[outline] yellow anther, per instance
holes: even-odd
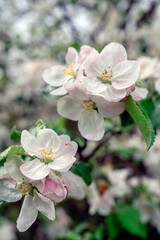
[[[48,152],[47,149],[48,148],[43,148],[41,151],[42,160],[46,163],[48,163],[54,159],[55,159],[54,153],[55,154],[54,152],[53,154],[53,148],[52,146],[49,150]]]
[[[32,185],[28,183],[25,183],[25,182],[21,184],[17,184],[16,182],[15,187],[15,188],[21,191],[22,195],[22,196],[26,195],[30,193],[32,189]]]
[[[82,106],[83,109],[82,112],[83,113],[93,112],[92,111],[94,107],[94,104],[92,100],[88,100],[90,101],[85,101],[79,104]]]
[[[73,64],[68,64],[64,66],[66,67],[64,68],[63,69],[64,73],[67,75],[73,76],[75,79],[77,77],[77,73],[75,72],[73,68]]]
[[[105,70],[104,68],[104,72],[103,72],[101,77],[102,81],[107,83],[109,81],[112,79],[113,75],[112,69],[111,69],[109,65]]]

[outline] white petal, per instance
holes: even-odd
[[[85,196],[85,194],[84,189],[87,188],[87,187],[82,178],[76,175],[69,171],[67,172],[62,174],[63,179],[64,183],[66,186],[68,190],[69,194],[70,197],[78,200],[82,200]]]
[[[60,115],[66,118],[77,121],[78,120],[79,120],[82,113],[82,108],[80,100],[78,100],[69,96],[66,96],[62,98],[58,101],[57,106],[57,110]]]
[[[121,62],[127,60],[127,53],[124,47],[123,46],[123,45],[116,43],[111,43],[104,47],[104,48],[101,52],[100,54],[103,59],[103,60],[106,64],[106,66],[108,66],[112,67],[112,66]]]
[[[136,83],[137,80],[140,72],[140,64],[136,61],[124,61],[124,62],[117,64],[113,69],[113,75],[112,82],[112,86],[117,89],[124,89],[129,87]]]
[[[23,160],[18,156],[9,156],[6,161],[4,165],[11,178],[18,182],[22,182],[23,180],[23,176],[20,170],[20,166],[23,164]]]
[[[59,137],[55,131],[51,129],[42,129],[44,130],[40,130],[37,136],[37,139],[40,143],[43,148],[47,148],[47,151],[50,151],[50,148],[53,147],[53,150],[56,151],[58,150],[61,144],[61,141]]]
[[[50,170],[48,166],[41,162],[40,161],[39,159],[35,159],[31,161],[27,161],[22,164],[20,168],[21,171],[23,175],[30,179],[35,180],[39,180],[44,178],[49,174]]]
[[[63,157],[60,157],[56,159],[51,163],[48,164],[49,168],[51,168],[53,170],[61,172],[65,172],[68,171],[76,160],[76,158],[74,157],[68,158],[68,159],[64,157],[66,156],[61,156]]]
[[[15,181],[11,181],[5,180],[6,181],[1,180],[0,183],[0,201],[12,202],[16,202],[22,198],[22,196],[21,192],[17,189],[15,187]]]
[[[75,63],[78,62],[78,54],[75,48],[71,47],[70,48],[69,46],[68,51],[66,55],[66,63],[69,64]]]
[[[42,147],[36,138],[26,130],[23,130],[21,136],[21,144],[25,151],[32,156],[42,157],[41,156],[40,154]]]
[[[102,83],[97,77],[91,78],[85,77],[81,77],[81,80],[83,85],[89,92],[98,93],[104,92],[107,88],[107,84]]]
[[[93,95],[91,95],[92,100],[95,102],[99,112],[102,116],[108,118],[112,118],[119,115],[120,114],[125,110],[125,106],[123,102],[115,102],[117,103],[107,101],[103,96]]]
[[[141,100],[146,98],[148,94],[148,90],[145,88],[138,87],[136,86],[134,91],[130,94],[135,101],[141,101]]]
[[[54,205],[51,200],[45,197],[42,194],[38,193],[35,189],[34,191],[33,204],[38,211],[39,211],[46,216],[51,220],[53,221],[55,218],[55,210]]]
[[[57,96],[61,96],[67,94],[67,92],[64,87],[63,85],[62,87],[60,87],[50,92],[51,95]]]
[[[80,132],[83,137],[89,140],[97,141],[101,139],[104,135],[105,129],[104,124],[104,120],[96,110],[92,110],[92,112],[84,113],[82,115],[79,122],[78,123],[78,127]]]
[[[81,82],[73,82],[71,83],[66,83],[64,86],[67,91],[70,95],[71,97],[76,98],[82,100],[88,100],[87,94],[87,90],[84,87]]]
[[[56,154],[56,159],[63,157],[66,158],[70,158],[76,154],[78,147],[77,143],[73,141],[68,141],[70,142],[66,142],[62,143],[62,144],[59,150],[58,151],[57,156]]]
[[[69,142],[70,141],[70,137],[67,135],[63,134],[59,136],[62,142]]]
[[[25,196],[22,206],[19,216],[17,220],[17,229],[21,232],[23,232],[27,230],[35,221],[37,217],[38,213],[38,211],[34,206],[32,202],[32,196],[28,195],[26,196]]]
[[[127,95],[127,91],[126,89],[120,90],[118,90],[114,88],[110,85],[108,85],[107,90],[102,93],[101,93],[104,97],[105,99],[111,102],[118,102],[125,98]]]
[[[64,84],[65,82],[71,78],[71,76],[64,74],[66,73],[62,70],[66,67],[65,66],[59,65],[58,66],[54,66],[45,70],[43,74],[43,77],[45,81],[51,85],[57,87],[55,86],[60,86]]]

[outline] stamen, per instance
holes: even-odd
[[[83,108],[82,113],[85,113],[92,112],[92,111],[94,107],[94,102],[91,100],[87,101],[84,101],[81,103],[80,104],[82,107]]]
[[[111,83],[111,81],[109,80],[111,80],[113,76],[113,72],[110,66],[108,66],[105,70],[104,68],[104,72],[103,72],[101,77],[100,80],[104,83],[112,84]]]
[[[52,160],[56,158],[53,154],[56,154],[58,153],[56,152],[53,153],[53,148],[52,146],[49,150],[49,152],[47,152],[47,148],[43,148],[41,151],[42,159],[43,162],[48,163],[52,161]]]
[[[24,183],[20,184],[16,183],[15,186],[16,189],[21,190],[22,196],[28,195],[32,190],[33,188],[31,184],[29,183],[22,182]]]
[[[66,67],[64,68],[63,69],[63,70],[66,75],[70,75],[74,77],[72,78],[76,78],[77,77],[77,73],[75,72],[73,68],[73,64],[68,64],[64,66]]]

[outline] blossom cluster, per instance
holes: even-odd
[[[55,88],[51,93],[53,95],[63,96],[58,102],[57,107],[58,113],[64,117],[78,122],[78,127],[80,132],[83,137],[89,140],[100,140],[104,135],[105,131],[104,118],[111,118],[117,116],[123,112],[125,108],[124,101],[135,89],[135,85],[140,73],[140,65],[138,61],[130,60],[127,59],[127,54],[125,48],[121,45],[117,43],[110,43],[99,53],[95,49],[88,46],[82,46],[79,53],[73,48],[69,48],[66,57],[66,66],[61,65],[55,66],[45,70],[43,77],[45,81]]]
[[[17,222],[17,229],[22,232],[27,230],[32,225],[36,219],[39,211],[51,220],[55,220],[55,211],[54,204],[62,201],[68,196],[78,199],[83,199],[85,194],[84,192],[85,184],[81,178],[70,171],[69,170],[76,160],[75,155],[77,151],[77,145],[74,141],[70,141],[70,137],[67,135],[62,135],[58,136],[55,131],[46,128],[39,131],[37,137],[34,136],[26,130],[23,131],[21,137],[21,144],[25,151],[25,154],[29,157],[24,161],[20,156],[14,155],[8,157],[3,167],[1,167],[0,182],[0,201],[13,202],[19,201],[24,195],[24,200],[22,206]]]

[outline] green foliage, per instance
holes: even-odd
[[[23,155],[25,152],[23,148],[24,147],[18,146],[10,146],[10,147],[6,149],[6,150],[1,153],[0,154],[0,162],[4,160],[9,156],[14,155]]]
[[[93,235],[93,239],[96,240],[103,240],[103,231],[104,233],[103,226],[102,225],[98,226],[98,227],[94,233]]]
[[[35,127],[35,137],[37,137],[37,135],[39,131],[39,130],[44,129],[48,126],[43,122],[44,121],[40,119],[36,122]]]
[[[160,128],[160,96],[159,96],[155,99],[154,104],[154,111],[152,115],[152,120],[154,128],[157,129],[159,126]]]
[[[132,118],[131,117],[128,113],[129,112],[125,111],[121,114],[120,115],[121,124],[121,128],[123,131],[127,131],[131,129],[133,124],[134,123]]]
[[[74,173],[79,176],[83,178],[83,179],[87,185],[90,185],[92,181],[91,171],[92,169],[92,165],[87,163],[82,162],[78,162],[74,164],[72,168]]]
[[[124,158],[129,159],[131,158],[131,153],[128,149],[118,148],[120,149],[116,149],[112,151],[113,153],[118,154],[123,156]]]
[[[12,130],[11,128],[10,139],[13,140],[19,140],[21,137],[21,131],[18,131],[16,127],[17,126],[13,126]]]
[[[155,134],[151,121],[147,115],[136,103],[132,98],[130,95],[124,102],[125,102],[125,106],[128,113],[130,114],[134,121],[138,126],[143,136],[147,146],[148,151],[153,144],[155,138]]]
[[[117,222],[116,214],[111,214],[107,216],[106,219],[106,224],[108,232],[109,238],[112,240],[116,239],[118,236],[120,232],[120,226],[118,220]]]
[[[131,234],[138,236],[145,239],[147,238],[147,234],[146,225],[142,223],[141,224],[140,215],[137,209],[129,205],[123,205],[125,206],[120,206],[120,207],[117,212],[117,218],[118,220],[124,228],[125,229]]]

